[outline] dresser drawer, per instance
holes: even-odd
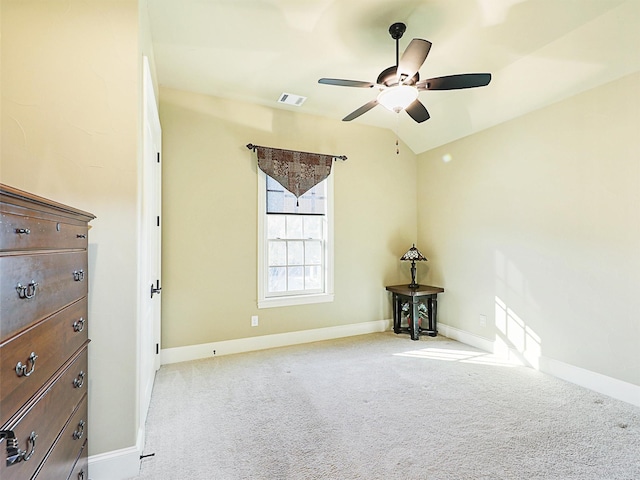
[[[38,401],[27,406],[17,419],[4,426],[2,430],[12,430],[15,434],[20,449],[27,452],[34,451],[29,459],[7,466],[5,460],[5,451],[0,462],[0,479],[5,480],[23,480],[31,478],[42,461],[48,453],[49,449],[76,410],[82,399],[86,397],[86,378],[84,386],[76,388],[73,383],[80,371],[87,372],[87,351],[85,346],[55,381],[47,384],[45,391]],[[28,440],[33,432],[36,436],[35,442]]]
[[[80,404],[65,427],[57,442],[44,462],[36,472],[34,478],[45,480],[68,479],[73,470],[77,460],[82,455],[84,448],[87,435],[87,397],[85,396]],[[88,480],[88,476],[84,477]]]
[[[54,249],[86,249],[88,228],[86,224],[72,224],[57,220],[53,220],[32,216],[0,212],[0,250],[4,251],[15,250]]]
[[[78,458],[71,473],[68,480],[89,480],[88,473],[88,441],[89,440],[85,439],[82,449]]]
[[[2,394],[0,401],[0,425],[5,423],[22,405],[34,395],[37,391],[87,340],[87,301],[86,297],[29,328],[0,345],[0,390]],[[77,382],[83,382],[86,370],[78,377]],[[21,368],[15,369],[20,361]],[[33,361],[32,353],[37,356]]]
[[[19,331],[87,295],[87,251],[11,256],[0,256],[0,316],[2,323],[0,334],[0,342],[15,334]]]

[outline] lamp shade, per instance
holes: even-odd
[[[410,261],[414,262],[419,261],[427,261],[427,258],[415,247],[414,243],[411,248],[399,259],[402,261]]]

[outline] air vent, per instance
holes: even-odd
[[[287,105],[298,106],[298,107],[302,105],[306,99],[306,97],[301,96],[288,93],[282,93],[278,101],[279,102]]]

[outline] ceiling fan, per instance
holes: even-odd
[[[396,41],[396,64],[382,71],[378,77],[375,83],[361,81],[327,78],[321,78],[318,82],[322,84],[364,88],[378,87],[380,91],[377,98],[363,105],[342,119],[344,121],[351,121],[380,104],[397,113],[403,110],[418,123],[424,122],[430,118],[429,113],[418,97],[420,91],[431,90],[449,90],[479,87],[488,85],[491,80],[491,73],[475,73],[451,75],[421,80],[418,71],[426,59],[432,44],[428,40],[413,38],[403,54],[399,58],[399,40],[406,30],[406,24],[398,22],[391,25],[389,29],[390,36]]]

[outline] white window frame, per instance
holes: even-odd
[[[333,216],[333,176],[329,175],[327,179],[326,222],[327,230],[325,244],[325,292],[315,294],[294,294],[271,297],[266,297],[266,287],[268,279],[267,255],[266,208],[266,174],[258,168],[258,284],[257,288],[258,298],[257,305],[259,309],[285,306],[332,302],[334,298],[334,265]]]

